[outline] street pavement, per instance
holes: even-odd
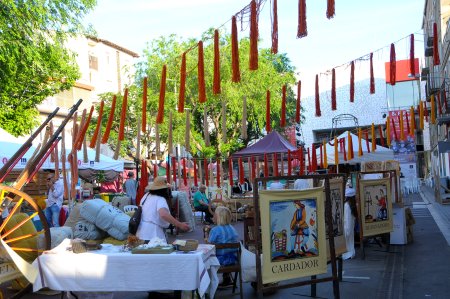
[[[450,205],[444,205],[437,203],[434,199],[433,191],[428,186],[422,186],[420,193],[405,195],[403,201],[405,206],[410,208],[415,220],[413,231],[414,241],[406,245],[381,245],[370,240],[364,244],[364,254],[358,246],[356,258],[344,261],[343,268],[343,279],[339,284],[340,298],[389,299],[409,299],[422,298],[445,299],[450,298]],[[286,289],[281,289],[272,294],[263,296],[265,298],[310,298],[311,290],[310,285]],[[332,284],[331,282],[317,284],[317,293],[315,298],[334,298]],[[147,292],[116,292],[113,299],[143,299],[148,297]],[[203,239],[202,225],[197,225],[195,231],[178,236],[178,238],[190,238]],[[249,283],[245,283],[243,288],[244,298],[257,298],[257,295]],[[61,295],[26,294],[23,298],[44,299],[61,298]],[[230,297],[231,289],[219,289],[216,297]],[[243,228],[242,222],[237,222],[236,227],[242,238]],[[3,287],[5,299],[12,295]],[[318,277],[331,276],[331,268],[329,267],[328,273]],[[238,294],[232,297],[238,298]],[[170,239],[176,238],[172,235]]]

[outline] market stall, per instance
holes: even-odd
[[[70,240],[66,239],[57,247],[42,256],[33,263],[34,268],[39,270],[33,285],[34,292],[46,287],[53,290],[68,291],[99,292],[126,291],[175,290],[197,290],[202,298],[206,292],[213,299],[218,284],[217,271],[220,265],[215,255],[214,245],[200,244],[197,250],[187,253],[175,251],[169,254],[133,254],[129,251],[123,251],[123,247],[109,244],[103,244],[100,250],[77,254],[67,250],[70,245]]]

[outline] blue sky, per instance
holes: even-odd
[[[390,42],[396,42],[397,59],[407,59],[409,54],[409,43],[401,38],[415,32],[416,52],[423,51],[421,28],[424,5],[424,0],[336,0],[336,16],[329,21],[325,15],[327,1],[307,0],[307,15],[308,37],[296,39],[298,0],[278,0],[279,36],[279,51],[288,54],[299,75],[299,79],[312,81],[316,73],[322,73],[376,50],[381,49],[374,54],[374,59],[381,63],[388,60]],[[98,0],[98,7],[85,19],[85,23],[91,23],[97,31],[98,36],[141,54],[147,42],[160,36],[166,36],[173,33],[184,38],[199,38],[203,32],[212,27],[217,28],[224,24],[225,28],[230,31],[230,17],[239,11],[251,1],[247,0],[116,0]],[[260,16],[260,47],[270,47],[270,0],[267,0]],[[248,36],[248,30],[239,33],[240,36]],[[379,77],[384,77],[380,68]]]

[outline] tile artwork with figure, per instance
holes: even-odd
[[[389,214],[387,209],[388,205],[388,197],[386,196],[387,192],[387,186],[383,184],[379,185],[367,186],[364,187],[364,214],[365,223],[370,223],[375,222],[384,221],[389,219]]]
[[[317,204],[316,199],[304,199],[300,200],[275,201],[270,203],[271,242],[271,259],[273,262],[277,261],[297,259],[311,257],[319,255],[318,237],[318,228],[316,219],[317,215]]]
[[[343,210],[342,195],[341,190],[338,185],[337,188],[332,188],[330,185],[330,194],[332,205],[332,214],[333,230],[334,236],[342,236],[343,234]]]

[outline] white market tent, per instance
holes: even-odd
[[[370,153],[368,152],[366,140],[363,138],[361,142],[363,154],[362,156],[358,156],[359,145],[358,140],[358,136],[349,132],[352,139],[353,150],[354,154],[354,158],[351,160],[344,161],[344,152],[342,147],[338,145],[338,150],[339,164],[356,164],[364,162],[394,160],[394,155],[392,150],[388,148],[377,145],[376,150],[372,153],[372,142],[368,142]],[[327,160],[328,164],[335,164],[335,157],[334,146],[329,143],[326,143]],[[346,152],[348,158],[348,130],[337,137],[338,140],[344,139]],[[317,157],[320,159],[320,149],[317,147],[316,152]]]

